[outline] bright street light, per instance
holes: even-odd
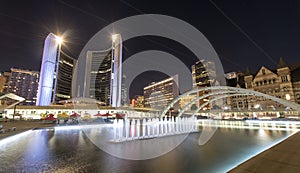
[[[113,34],[112,37],[112,41],[115,42],[118,36],[116,35],[118,34]]]
[[[58,36],[56,36],[56,42],[61,45],[63,42],[63,38]]]

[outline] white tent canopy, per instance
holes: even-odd
[[[9,93],[5,94],[1,96],[0,95],[0,100],[7,98],[17,101],[12,104],[3,106],[4,105],[1,105],[0,110],[6,109],[14,106],[25,100],[25,98],[19,96],[12,93]]]

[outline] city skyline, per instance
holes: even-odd
[[[299,16],[296,14],[298,2],[292,2],[283,4],[276,2],[270,4],[245,1],[236,3],[225,3],[217,1],[198,2],[194,5],[171,2],[174,7],[181,7],[182,11],[162,10],[168,3],[164,1],[151,4],[146,4],[127,1],[113,1],[105,3],[105,6],[115,6],[116,10],[107,10],[101,11],[103,7],[98,2],[90,2],[82,3],[78,1],[45,1],[47,8],[43,8],[45,12],[39,7],[39,2],[29,1],[24,4],[24,8],[29,5],[36,12],[31,12],[23,16],[19,15],[27,9],[19,9],[19,11],[9,10],[10,3],[5,3],[5,7],[0,15],[0,19],[8,24],[0,31],[6,44],[0,47],[0,51],[3,52],[3,56],[10,57],[3,60],[4,63],[0,66],[0,71],[5,71],[13,67],[39,71],[42,55],[43,40],[49,32],[64,36],[65,40],[62,50],[73,57],[78,58],[80,51],[85,44],[96,32],[104,27],[111,22],[134,15],[145,13],[159,13],[176,17],[189,23],[194,26],[205,35],[216,51],[219,56],[224,68],[225,73],[235,71],[246,72],[246,68],[249,67],[252,73],[256,73],[262,64],[272,70],[276,68],[281,57],[289,64],[297,63],[300,52],[297,48],[298,41],[293,38],[299,34],[296,28],[300,27],[295,21]],[[179,59],[191,70],[191,66],[197,61],[195,55],[182,45],[177,42],[164,38],[153,36],[146,36],[128,40],[124,42],[123,61],[135,53],[147,50],[159,50],[170,53]],[[142,93],[142,88],[151,83],[167,77],[164,73],[150,71],[140,74],[134,81],[129,90],[130,99]],[[193,13],[192,10],[201,11],[200,13]],[[14,34],[10,33],[12,28],[14,28]],[[74,16],[70,20],[67,16]],[[255,9],[257,13],[250,11]],[[3,49],[8,46],[10,49]],[[41,17],[36,17],[37,13]],[[16,49],[19,51],[11,51]]]
[[[276,1],[241,0],[235,1],[214,0],[188,1],[155,0],[149,1],[123,0],[43,0],[11,1],[3,0],[0,9],[0,20],[2,24],[0,30],[0,50],[2,58],[0,69],[0,172],[159,172],[173,173],[190,172],[300,172],[300,157],[297,151],[300,139],[300,48],[300,0]]]
[[[57,34],[65,34],[68,41],[64,50],[73,57],[77,57],[82,47],[90,37],[94,35],[97,31],[111,22],[134,15],[144,13],[161,13],[167,15],[173,16],[191,23],[205,35],[215,48],[220,57],[226,72],[241,70],[245,70],[248,65],[253,72],[258,71],[260,64],[266,65],[270,68],[275,68],[280,57],[283,57],[287,63],[296,63],[300,52],[296,49],[300,42],[294,38],[299,35],[300,26],[295,22],[300,18],[299,13],[299,1],[291,1],[287,3],[273,2],[272,4],[265,2],[246,1],[233,3],[233,2],[212,1],[192,3],[194,5],[177,2],[172,2],[173,7],[181,7],[182,10],[175,11],[171,10],[165,10],[165,6],[169,4],[167,1],[147,4],[130,1],[114,1],[108,2],[103,6],[96,2],[62,1],[45,1],[47,8],[41,8],[39,2],[33,1],[20,2],[22,8],[18,7],[14,10],[9,10],[12,3],[7,2],[2,6],[0,18],[6,25],[1,29],[0,33],[5,41],[5,45],[2,45],[0,50],[5,58],[3,65],[0,68],[1,71],[5,71],[12,67],[34,70],[39,70],[39,64],[42,53],[43,40],[46,34],[50,32]],[[191,54],[183,48],[177,49],[180,45],[172,43],[167,48],[158,44],[159,39],[150,37],[145,39],[137,39],[123,43],[128,48],[124,50],[124,60],[125,58],[141,49],[146,49],[150,47],[162,48],[176,55],[187,64],[191,64],[194,60],[186,58]],[[104,10],[104,7],[114,5],[118,10]],[[22,14],[28,10],[27,6],[33,9],[30,13]],[[29,57],[30,62],[24,61],[24,56]],[[81,26],[81,23],[85,23],[86,27]],[[75,16],[70,19],[65,16]],[[19,62],[24,62],[21,68]],[[168,43],[170,40],[162,40]],[[191,12],[196,9],[196,13]],[[256,13],[251,13],[255,10]],[[24,45],[25,42],[29,44]]]

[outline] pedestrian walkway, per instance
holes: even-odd
[[[235,173],[258,173],[275,172],[286,173],[284,172],[291,173],[299,173],[300,171],[300,132],[298,132],[287,139],[265,151],[243,163],[239,165],[235,168],[228,172]]]
[[[40,121],[25,121],[15,120],[13,121],[6,122],[2,122],[1,121],[0,126],[2,125],[2,129],[5,131],[2,133],[0,133],[0,140],[7,137],[12,136],[25,131],[36,128],[43,128],[52,127],[56,125],[57,124],[47,124],[43,123]]]

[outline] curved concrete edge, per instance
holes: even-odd
[[[234,168],[227,172],[234,173],[255,173],[277,172],[300,173],[300,149],[299,151],[300,143],[300,132],[295,132],[285,139],[274,145],[270,148],[264,151],[242,163]]]

